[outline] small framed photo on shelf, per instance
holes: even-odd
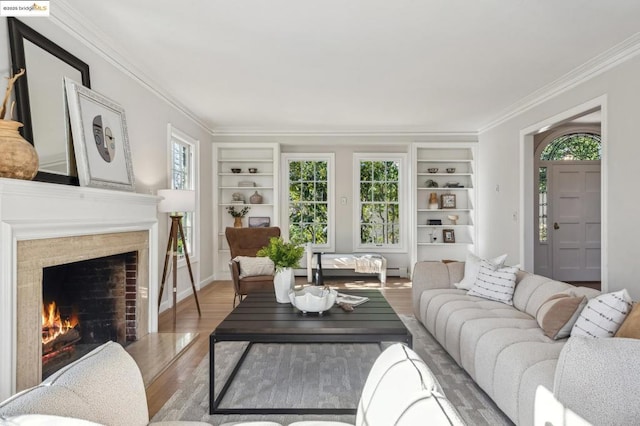
[[[442,194],[441,197],[441,208],[444,209],[455,209],[456,207],[456,195],[454,194]]]
[[[446,243],[455,243],[455,234],[453,229],[443,229],[443,242]]]
[[[270,225],[270,218],[268,217],[249,217],[248,220],[248,225],[250,228],[253,227],[269,227]]]

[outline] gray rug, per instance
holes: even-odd
[[[339,408],[356,406],[369,369],[381,351],[376,344],[317,344],[313,345],[297,344],[255,344],[223,400],[221,407],[307,407]],[[510,421],[418,322],[411,316],[400,316],[413,335],[413,347],[429,366],[438,380],[446,395],[469,425],[512,425]],[[153,421],[186,420],[204,421],[216,425],[230,421],[269,420],[285,424],[302,420],[330,420],[354,423],[355,415],[209,415],[209,359],[207,355],[193,373],[186,386],[175,393],[152,419]],[[240,355],[245,343],[231,342],[221,342],[216,345],[215,391],[216,395]]]

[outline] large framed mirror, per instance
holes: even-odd
[[[89,66],[81,60],[17,19],[9,17],[8,21],[9,39],[14,74],[23,68],[27,71],[24,76],[17,80],[15,86],[17,120],[23,123],[22,136],[35,146],[40,161],[39,171],[34,180],[74,185],[79,185],[65,99],[64,77],[68,77],[90,88]]]

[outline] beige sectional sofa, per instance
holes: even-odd
[[[468,295],[466,290],[457,289],[454,284],[460,282],[464,274],[464,262],[417,262],[413,274],[413,310],[416,317],[455,360],[494,401],[501,410],[518,425],[530,425],[534,423],[534,405],[536,389],[540,384],[553,392],[572,410],[595,424],[633,424],[640,416],[638,397],[629,394],[638,394],[638,380],[628,380],[629,372],[637,379],[640,366],[640,340],[619,338],[589,339],[578,337],[553,340],[546,336],[536,321],[536,311],[550,296],[571,288],[579,295],[583,295],[590,299],[598,295],[598,291],[583,287],[579,287],[522,271],[518,271],[512,306],[506,304]],[[612,353],[619,353],[614,366],[605,359]],[[584,383],[585,376],[591,378],[593,382]],[[621,406],[630,406],[626,411],[617,409]],[[557,365],[561,357],[562,369]]]

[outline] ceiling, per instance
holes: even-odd
[[[579,77],[596,60],[606,60],[609,51],[640,42],[640,0],[268,0],[194,0],[187,2],[160,0],[63,0],[67,15],[75,17],[75,30],[123,63],[135,65],[131,71],[177,104],[181,105],[213,132],[473,132],[486,128],[509,113]]]

